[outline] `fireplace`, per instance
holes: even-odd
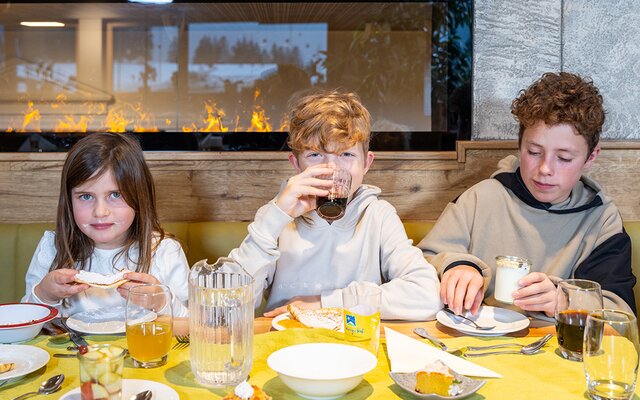
[[[289,97],[306,90],[340,88],[358,93],[374,118],[372,149],[401,151],[454,150],[456,140],[470,138],[471,92],[471,0],[373,3],[326,2],[198,3],[143,4],[126,2],[6,3],[0,16],[0,131],[0,152],[66,151],[81,136],[107,131],[136,135],[146,150],[193,151],[286,150],[286,123],[284,117]]]

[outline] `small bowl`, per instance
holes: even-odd
[[[58,313],[57,309],[43,304],[31,303],[8,303],[6,304],[0,304],[0,343],[16,343],[30,340],[36,336],[41,330],[44,323],[56,317]]]
[[[371,353],[358,347],[348,345],[331,343],[314,343],[289,346],[274,352],[268,357],[267,362],[270,368],[277,372],[281,380],[290,388],[299,395],[305,398],[326,400],[339,398],[359,385],[365,374],[375,368],[378,359]]]
[[[409,373],[390,372],[390,376],[395,383],[403,389],[418,398],[432,400],[459,400],[467,397],[478,391],[486,382],[486,380],[478,380],[466,377],[454,371],[451,372],[457,380],[460,381],[460,386],[461,392],[453,396],[442,396],[432,393],[428,394],[420,393],[415,390],[416,384],[416,375],[417,371]]]

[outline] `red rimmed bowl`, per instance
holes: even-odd
[[[30,303],[8,303],[6,304],[0,304],[0,343],[15,343],[27,341],[35,337],[40,331],[45,323],[57,316],[58,312],[55,308],[44,304]]]

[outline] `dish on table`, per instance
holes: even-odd
[[[0,305],[0,343],[18,343],[30,340],[37,336],[45,323],[53,319],[58,314],[58,310],[54,307],[43,304],[35,303],[6,303]]]
[[[164,384],[148,380],[130,379],[122,379],[122,399],[127,399],[136,394],[142,391],[151,390],[153,399],[172,400],[179,400],[179,395],[174,389]],[[78,387],[64,394],[59,400],[80,400],[81,398],[80,388]]]
[[[0,381],[23,376],[40,368],[47,364],[50,358],[49,353],[42,349],[34,346],[26,345],[0,345],[0,363],[16,363],[13,369],[0,374]]]
[[[125,333],[126,329],[125,318],[126,307],[122,306],[117,307],[91,310],[89,310],[77,313],[69,317],[66,322],[70,329],[88,334],[114,334]],[[140,322],[144,322],[154,320],[156,316],[156,313],[148,313],[140,316]]]
[[[478,313],[475,317],[469,313],[465,314],[466,317],[475,321],[480,325],[488,326],[495,325],[495,328],[491,330],[480,330],[474,327],[470,322],[447,313],[441,310],[436,315],[437,321],[446,326],[459,331],[470,335],[483,336],[499,336],[504,334],[518,331],[527,328],[531,321],[524,315],[512,310],[501,308],[482,305]]]
[[[424,399],[437,400],[445,399],[452,400],[462,399],[473,394],[481,388],[486,382],[486,380],[480,380],[469,378],[454,371],[451,372],[458,381],[460,381],[459,385],[461,392],[454,396],[442,396],[434,393],[426,394],[415,391],[416,383],[416,372],[400,373],[402,372],[391,372],[389,373],[393,381],[404,390],[412,394],[416,397]]]

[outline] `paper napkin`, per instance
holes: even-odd
[[[457,356],[448,353],[386,327],[385,328],[386,343],[388,355],[390,359],[392,372],[413,372],[422,369],[426,365],[436,360],[440,360],[451,369],[458,373],[466,376],[483,377],[502,378],[502,375]]]

